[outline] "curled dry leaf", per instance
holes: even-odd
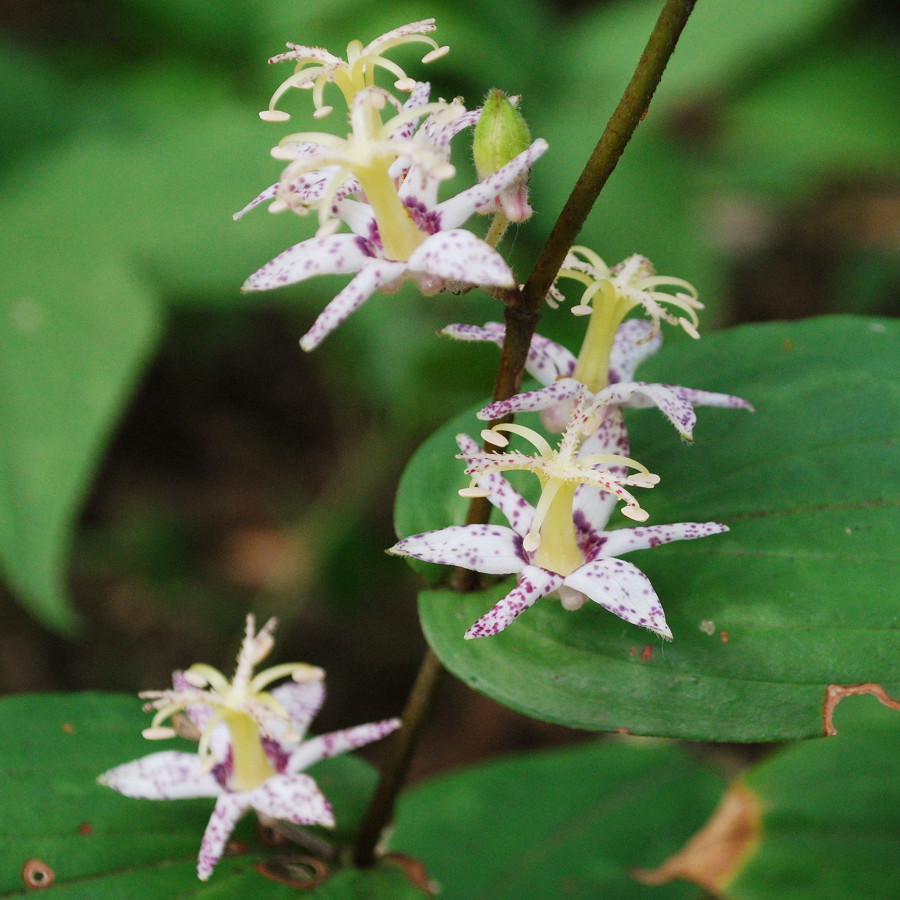
[[[874,695],[882,704],[891,709],[900,710],[900,699],[895,699],[889,696],[882,686],[876,683],[869,682],[860,684],[850,685],[831,684],[827,686],[823,706],[823,714],[824,732],[826,736],[833,736],[838,733],[833,723],[834,710],[840,701],[849,696],[864,694]]]
[[[705,826],[677,853],[652,870],[636,870],[632,873],[638,881],[650,885],[660,885],[675,879],[689,880],[720,897],[757,846],[760,835],[760,806],[758,796],[743,784],[735,784],[729,789]]]

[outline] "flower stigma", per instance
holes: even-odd
[[[417,164],[432,177],[442,181],[454,176],[455,168],[427,141],[398,138],[396,133],[405,125],[430,114],[458,119],[465,111],[461,105],[437,101],[404,110],[389,93],[373,86],[357,93],[352,102],[350,112],[350,134],[345,138],[322,132],[304,132],[288,135],[271,151],[274,158],[290,161],[280,178],[275,199],[269,208],[272,213],[290,208],[302,213],[309,208],[291,188],[302,175],[330,168],[327,185],[315,201],[319,216],[319,237],[329,233],[340,224],[333,216],[337,194],[348,178],[356,179],[378,225],[378,235],[386,258],[405,262],[428,235],[418,227],[400,196],[397,184],[390,171],[396,160],[403,157]],[[392,106],[397,114],[382,122],[382,110]]]
[[[341,91],[349,108],[357,92],[375,85],[375,75],[378,68],[383,68],[394,76],[396,89],[407,92],[411,91],[415,83],[400,67],[384,56],[385,52],[402,44],[419,42],[429,45],[432,49],[423,56],[422,62],[426,64],[443,56],[449,51],[449,46],[439,46],[428,34],[436,30],[434,19],[430,18],[399,27],[380,36],[365,46],[357,39],[348,44],[346,61],[321,48],[288,43],[288,51],[270,58],[269,64],[293,60],[296,64],[294,73],[276,89],[266,110],[259,114],[264,121],[284,122],[290,118],[289,114],[275,108],[282,96],[292,88],[311,90],[315,108],[314,117],[318,119],[328,115],[334,108],[324,103],[324,88],[327,83],[334,83]]]

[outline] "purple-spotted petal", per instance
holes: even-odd
[[[479,419],[490,421],[511,414],[529,411],[546,410],[559,404],[564,404],[578,394],[583,388],[582,383],[572,378],[564,378],[540,389],[515,395],[509,399],[495,402],[487,406],[477,413]],[[566,427],[564,422],[561,431]],[[571,404],[567,405],[571,412]]]
[[[272,692],[273,697],[282,705],[287,713],[294,731],[302,738],[312,720],[318,713],[324,701],[326,692],[324,680],[297,683],[289,682],[276,687]],[[272,736],[279,737],[284,729],[283,720],[273,717],[272,723],[266,723]]]
[[[515,489],[501,473],[489,473],[477,478],[477,486],[491,492],[488,501],[504,515],[515,533],[521,537],[525,536],[530,529],[534,514],[534,507]],[[469,435],[459,434],[456,439],[458,447],[468,463],[471,458],[482,453],[482,449]]]
[[[736,396],[676,386],[665,385],[678,393],[693,406],[744,409],[754,412],[754,407],[748,401]]]
[[[537,334],[533,336],[526,364],[526,371],[544,385],[549,385],[559,378],[570,376],[574,370],[577,358],[561,345]],[[505,326],[495,322],[488,322],[482,327],[463,324],[452,324],[441,330],[441,334],[461,340],[472,341],[489,341],[501,348],[505,335]]]
[[[436,233],[425,239],[411,255],[407,265],[410,275],[414,277],[419,275],[476,285],[511,287],[515,285],[514,275],[502,256],[487,243],[466,230],[455,229]]]
[[[395,718],[364,724],[311,738],[291,753],[286,766],[286,772],[299,772],[319,761],[349,752],[385,737],[400,726],[400,719]]]
[[[634,408],[646,408],[656,405],[675,427],[681,436],[689,441],[693,440],[692,431],[697,419],[693,407],[680,390],[666,385],[641,382],[621,382],[616,384],[611,384],[596,394],[593,400],[600,405],[619,405]]]
[[[459,340],[472,342],[479,341],[492,342],[501,348],[505,334],[505,326],[495,322],[489,322],[482,326],[478,326],[462,323],[451,324],[440,330],[439,334]]]
[[[458,566],[485,574],[511,574],[520,572],[525,565],[524,552],[521,546],[522,540],[512,529],[497,525],[466,525],[449,527],[404,538],[386,552],[396,555],[408,556],[425,561],[445,565]]]
[[[539,599],[548,595],[558,588],[564,581],[562,576],[539,567],[528,565],[523,568],[519,581],[516,587],[469,628],[465,634],[465,639],[471,639],[495,635],[506,628],[510,623]]]
[[[217,801],[203,837],[198,858],[197,873],[200,880],[207,881],[223,853],[225,845],[238,821],[251,805],[251,792],[222,794]]]
[[[617,616],[630,623],[647,628],[668,639],[673,637],[667,625],[661,604],[648,578],[634,565],[623,560],[604,557],[585,564],[565,578],[564,585],[579,591]]]
[[[492,201],[501,191],[518,178],[528,172],[536,161],[549,148],[545,140],[539,138],[528,148],[496,172],[478,184],[437,205],[435,209],[441,229],[452,229],[462,224],[480,207]]]
[[[288,820],[300,825],[322,825],[333,828],[335,822],[333,812],[330,804],[311,777],[303,774],[280,774],[269,778],[259,787],[252,792],[251,800],[253,808],[264,815],[276,819]]]
[[[233,220],[237,221],[250,211],[259,205],[267,201],[274,199],[280,184],[277,182],[262,192],[242,209],[232,215]]]
[[[357,309],[372,296],[379,287],[401,278],[407,268],[404,263],[373,259],[369,259],[352,281],[330,301],[308,332],[300,339],[300,346],[305,351],[311,351],[320,344],[322,340],[343,322]]]
[[[609,382],[614,383],[633,380],[636,369],[642,362],[657,352],[662,344],[662,335],[659,331],[654,336],[652,323],[642,319],[629,319],[622,323],[618,328],[610,354]]]
[[[118,766],[100,775],[97,781],[126,796],[139,798],[160,800],[219,796],[223,790],[211,773],[200,774],[200,760],[196,753],[188,753],[177,751],[161,751]]]
[[[377,233],[376,221],[371,208],[368,204],[344,196],[333,204],[333,213],[346,224],[354,234],[367,239]]]
[[[573,505],[573,517],[578,543],[586,557],[590,556],[618,502],[616,496],[588,484],[582,484],[576,489]],[[601,453],[629,456],[629,444],[623,414],[617,407],[606,408],[603,421],[597,430],[582,442],[580,456]],[[624,466],[610,466],[608,470],[618,475],[628,474]]]
[[[351,233],[309,239],[286,250],[248,277],[242,287],[242,291],[266,290],[300,282],[316,275],[343,274],[359,271],[372,258],[366,247],[366,242]]]
[[[625,553],[654,547],[675,541],[697,539],[729,531],[726,525],[715,522],[705,522],[703,523],[682,523],[618,529],[605,534],[606,539],[602,546],[601,552],[604,557],[620,556]]]

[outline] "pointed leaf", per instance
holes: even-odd
[[[298,895],[295,888],[266,879],[253,868],[253,861],[294,852],[294,844],[267,850],[255,840],[253,814],[247,814],[235,833],[237,855],[225,855],[208,883],[199,882],[196,875],[197,856],[202,836],[213,807],[212,799],[165,801],[133,800],[95,782],[102,771],[157,749],[140,736],[149,719],[137,698],[118,695],[89,694],[13,696],[0,699],[0,757],[3,761],[4,789],[0,798],[0,895],[6,897],[31,896],[22,875],[26,861],[37,860],[54,870],[53,896],[76,900],[157,900],[161,897],[242,898],[256,895],[287,900]],[[316,830],[324,838],[345,841],[349,830],[354,830],[374,783],[374,770],[357,758],[344,756],[315,765],[309,772],[334,806],[339,828]],[[338,900],[419,897],[401,874],[388,869],[369,872],[342,871],[305,896]],[[174,741],[166,742],[190,751],[192,744]]]
[[[423,593],[419,608],[427,638],[446,666],[473,687],[528,715],[577,727],[714,740],[772,740],[823,735],[822,703],[828,683],[883,682],[889,691],[897,683],[896,660],[900,654],[900,620],[894,587],[900,580],[896,548],[898,496],[896,434],[900,403],[895,359],[900,358],[900,326],[894,321],[836,317],[802,322],[747,326],[667,348],[641,370],[641,377],[736,393],[753,401],[757,411],[701,409],[693,447],[681,444],[670,425],[656,411],[628,411],[633,455],[663,479],[644,500],[652,524],[719,521],[729,526],[729,533],[628,554],[627,559],[647,575],[662,603],[674,639],[671,645],[590,605],[569,613],[550,597],[539,601],[500,635],[464,642],[464,632],[512,587],[507,580],[483,594]],[[400,484],[397,529],[421,531],[450,524],[449,515],[464,515],[453,492],[465,482],[450,451],[452,435],[470,422],[471,412],[437,432],[417,453]]]
[[[678,847],[680,835],[688,834],[713,806],[721,784],[719,777],[695,762],[677,748],[656,743],[591,742],[581,746],[506,759],[467,769],[414,788],[401,799],[391,848],[422,859],[430,875],[442,885],[441,900],[555,900],[562,897],[589,900],[600,897],[698,900],[700,892],[689,884],[673,884],[651,890],[633,880],[630,870],[658,857],[663,846]]]

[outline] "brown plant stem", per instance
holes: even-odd
[[[562,210],[522,291],[524,308],[533,314],[538,312],[569,250],[639,123],[645,116],[654,93],[697,0],[666,0],[662,10],[632,77]]]
[[[375,859],[375,851],[384,828],[391,819],[396,797],[403,785],[418,738],[432,703],[444,669],[436,656],[429,646],[425,652],[420,668],[401,717],[402,725],[395,735],[391,749],[391,757],[384,769],[358,833],[354,850],[354,861],[357,866],[364,867],[371,866]]]
[[[506,330],[493,392],[493,401],[507,399],[519,391],[532,338],[539,320],[541,307],[570,248],[644,114],[697,0],[666,0],[634,73],[594,150],[563,208],[524,287],[503,292]],[[402,716],[403,724],[396,734],[389,758],[360,829],[354,850],[354,860],[357,866],[370,866],[374,862],[376,846],[385,827],[392,817],[395,800],[404,782],[417,738],[433,702],[443,668],[430,647],[427,651]],[[476,498],[470,504],[467,520],[469,524],[487,523],[491,505],[485,498]],[[477,574],[456,569],[451,578],[452,587],[463,592],[477,587]]]

